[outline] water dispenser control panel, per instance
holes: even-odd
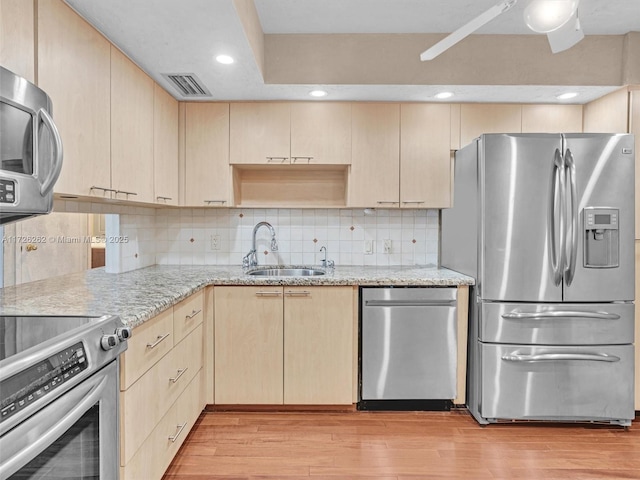
[[[618,209],[596,207],[587,207],[583,210],[584,218],[584,267],[591,268],[613,268],[619,266],[619,225],[618,223],[619,213]]]

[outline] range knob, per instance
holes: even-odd
[[[101,339],[101,346],[103,350],[108,350],[112,349],[118,345],[119,343],[119,339],[117,334],[106,334],[108,335],[103,335]]]
[[[132,334],[131,328],[127,326],[123,327],[120,327],[116,329],[116,334],[121,342],[126,340],[130,338]]]

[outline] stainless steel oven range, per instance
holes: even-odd
[[[86,317],[71,316],[0,316],[0,479],[92,479],[113,480],[119,477],[118,383],[119,373],[118,357],[126,348],[131,332],[117,316]]]

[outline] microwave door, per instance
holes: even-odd
[[[2,102],[0,105],[0,141],[1,171],[10,172],[27,175],[32,175],[34,172],[34,158],[33,160],[34,141],[32,133],[33,129],[33,116],[29,113],[13,106],[7,103]]]

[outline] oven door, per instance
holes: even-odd
[[[106,480],[117,479],[119,475],[118,422],[118,362],[114,361],[15,427],[0,438],[0,479],[99,479]]]

